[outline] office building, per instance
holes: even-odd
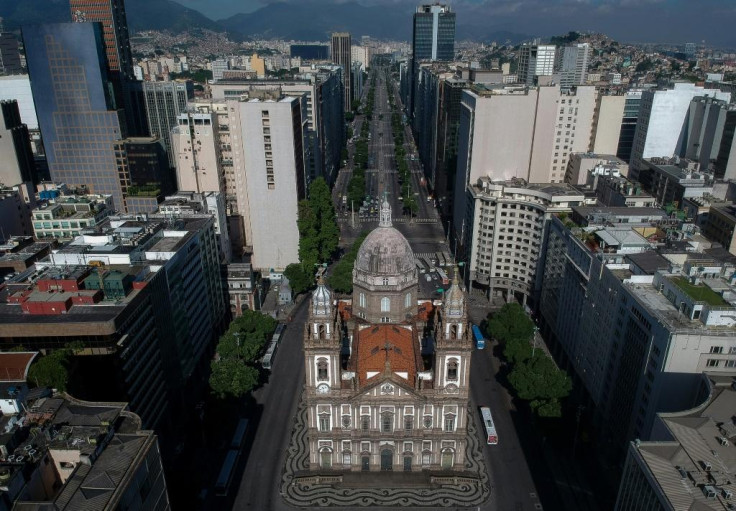
[[[0,76],[0,101],[6,100],[17,101],[20,114],[21,122],[26,125],[30,132],[38,132],[39,126],[34,103],[29,76],[26,74],[20,74],[8,76]]]
[[[153,137],[131,137],[115,141],[114,146],[119,179],[124,198],[124,211],[132,213],[142,213],[155,211],[158,205],[166,195],[175,192],[175,185],[173,177],[168,165],[168,159],[160,139]]]
[[[733,267],[686,244],[659,251],[654,250],[665,237],[665,229],[678,223],[663,211],[650,208],[600,208],[574,208],[572,218],[553,218],[549,225],[540,302],[540,322],[544,336],[561,367],[568,368],[580,390],[586,392],[579,404],[584,406],[599,439],[600,453],[615,463],[621,461],[629,440],[649,438],[657,413],[679,411],[692,405],[699,388],[700,376],[704,370],[736,375],[736,339],[731,332],[736,320],[734,313]],[[658,212],[658,218],[646,211]]]
[[[736,179],[736,144],[733,143],[736,136],[736,109],[730,109],[726,114],[720,145],[714,166],[714,173],[717,178],[722,179],[731,180]]]
[[[42,201],[32,210],[34,236],[38,239],[52,239],[68,241],[80,235],[82,231],[89,229],[91,230],[114,212],[112,204],[111,196],[81,195],[62,195],[53,199]]]
[[[28,236],[33,234],[31,219],[31,210],[35,205],[33,196],[32,185],[29,183],[21,183],[11,186],[7,186],[0,184],[0,241],[4,242],[9,238],[13,236]]]
[[[230,69],[230,65],[229,60],[225,59],[218,59],[211,62],[211,68],[213,76],[213,80],[216,81],[223,79],[224,73]]]
[[[177,124],[177,117],[186,111],[187,102],[194,98],[193,82],[189,81],[156,82],[145,81],[142,86],[145,100],[148,128],[151,135],[159,138],[163,144],[168,155],[170,168],[174,168],[176,159],[171,146],[171,131]]]
[[[456,176],[455,180],[453,226],[456,233],[466,215],[466,187],[486,175],[494,181],[507,181],[518,177],[530,183],[563,183],[570,154],[577,152],[588,152],[594,136],[594,120],[598,94],[594,86],[580,86],[573,92],[561,92],[558,85],[533,88],[514,86],[476,86],[462,92]]]
[[[541,287],[542,277],[540,254],[543,250],[543,235],[551,215],[556,213],[571,212],[571,208],[584,202],[584,194],[567,184],[528,184],[520,179],[504,182],[493,182],[486,176],[467,188],[467,215],[459,229],[464,237],[464,260],[468,261],[466,267],[466,280],[470,289],[482,289],[489,297],[500,295],[508,300],[517,299],[526,304],[528,299],[534,299],[535,291]]]
[[[567,90],[573,87],[586,84],[588,77],[588,67],[590,58],[591,48],[589,43],[576,44],[558,49],[558,58],[560,62],[559,68],[560,82],[560,86],[563,90]]]
[[[730,107],[728,101],[723,101],[706,96],[693,98],[689,106],[683,134],[682,146],[675,155],[699,162],[701,169],[708,169],[711,163],[717,159],[721,145],[727,114]]]
[[[185,112],[177,117],[177,125],[171,132],[172,151],[176,159],[177,189],[183,191],[225,193],[225,181],[221,166],[221,157],[218,142],[216,120],[212,113]]]
[[[370,47],[353,45],[351,48],[351,57],[353,64],[360,63],[364,70],[370,67],[370,61],[372,54],[372,48]]]
[[[363,68],[361,62],[352,62],[352,68],[351,73],[352,81],[351,90],[355,100],[362,98],[363,92]]]
[[[72,21],[79,23],[99,22],[102,26],[104,48],[109,70],[114,73],[120,73],[122,78],[126,80],[133,80],[133,61],[129,38],[127,19],[123,0],[69,0],[71,11]]]
[[[627,99],[625,95],[600,94],[599,98],[599,102],[597,106],[595,121],[595,138],[592,145],[592,152],[599,154],[615,155],[619,149],[622,132],[622,126],[624,122],[624,112],[626,107]]]
[[[347,302],[335,299],[333,293],[320,281],[309,305],[308,323],[304,331],[306,402],[308,417],[309,466],[311,470],[420,472],[426,470],[464,471],[466,458],[469,389],[472,346],[465,294],[455,276],[441,303],[417,300],[418,281],[414,255],[408,242],[391,224],[391,207],[383,200],[379,226],[370,233],[359,249],[355,265],[352,309],[346,309]],[[426,346],[420,340],[431,323],[434,337]],[[342,342],[350,338],[350,350],[346,353]]]
[[[731,94],[714,89],[709,89],[690,83],[675,83],[672,88],[660,90],[649,90],[642,93],[640,108],[630,162],[634,179],[638,170],[642,168],[644,159],[657,157],[668,158],[675,156],[684,156],[681,152],[683,141],[680,133],[686,126],[691,103],[694,98],[707,96],[730,103]]]
[[[723,203],[719,204],[711,204],[702,231],[705,236],[711,240],[716,242],[731,253],[736,255],[736,239],[733,234],[736,230],[736,211],[733,204],[729,203]]]
[[[584,153],[571,153],[565,177],[565,182],[575,186],[581,186],[590,185],[595,189],[595,183],[591,181],[591,176],[602,175],[628,175],[628,164],[616,157],[610,154]]]
[[[449,5],[439,4],[418,5],[413,16],[412,49],[412,57],[417,65],[422,60],[431,60],[450,61],[454,60],[454,50],[456,14],[452,12]]]
[[[74,186],[86,186],[91,193],[112,195],[116,209],[123,211],[125,207],[121,185],[118,177],[114,143],[126,135],[126,130],[109,83],[102,39],[102,26],[98,23],[65,23],[24,27],[23,31],[27,61],[31,78],[31,84],[51,177],[55,181]]]
[[[653,511],[672,511],[680,509],[711,511],[729,509],[736,490],[734,475],[736,428],[733,416],[733,403],[736,398],[732,377],[721,377],[706,373],[701,384],[702,392],[687,410],[657,414],[653,435],[644,441],[637,440],[630,443],[614,511],[635,511],[645,509]]]
[[[63,393],[52,393],[51,389],[29,389],[24,378],[37,352],[0,353],[0,366],[8,376],[0,382],[3,389],[12,391],[14,397],[5,400],[4,415],[9,415],[3,447],[3,484],[0,488],[0,506],[7,510],[42,511],[48,509],[67,511],[84,509],[90,511],[110,511],[125,509],[170,511],[170,505],[157,437],[152,431],[143,430],[141,418],[129,411],[127,403],[81,401]],[[22,433],[31,428],[35,433],[30,436]]]
[[[629,90],[624,95],[625,99],[624,110],[622,115],[622,119],[618,147],[615,154],[624,161],[631,164],[631,156],[641,103],[642,90]]]
[[[24,271],[32,266],[37,261],[46,257],[50,252],[55,243],[51,242],[34,242],[33,236],[14,236],[6,240],[0,247],[0,276],[9,278]]]
[[[107,226],[98,226],[94,233],[82,234],[28,271],[8,281],[0,302],[0,345],[6,350],[19,345],[35,350],[57,349],[72,341],[80,341],[84,348],[74,353],[75,371],[70,376],[69,389],[85,399],[128,400],[147,428],[166,428],[184,403],[195,404],[201,397],[201,377],[207,370],[217,337],[222,330],[226,311],[225,298],[219,270],[219,259],[213,219],[210,215],[172,217],[149,215],[145,221],[135,216],[116,218],[111,216]],[[103,376],[108,385],[96,385]]]
[[[342,67],[343,72],[342,77],[344,88],[344,112],[348,112],[352,110],[352,102],[353,98],[352,89],[351,35],[349,33],[341,32],[332,34],[331,43],[331,58],[333,63]]]
[[[311,45],[306,44],[302,45],[290,45],[290,58],[300,58],[303,60],[328,60],[330,57],[330,47],[326,45],[319,45],[313,44]]]
[[[550,77],[554,74],[555,66],[556,46],[552,45],[528,44],[522,44],[519,50],[518,67],[518,82],[530,85],[537,85],[539,76],[545,76]]]
[[[706,194],[713,194],[714,176],[700,167],[699,163],[690,160],[675,158],[653,158],[644,161],[638,176],[639,182],[653,195],[660,206],[673,206],[677,209],[683,204],[683,200],[687,198],[701,197]]]
[[[18,41],[15,35],[11,33],[2,31],[0,27],[0,75],[11,75],[23,73],[23,68],[21,64],[20,54]]]
[[[453,209],[453,204],[460,124],[462,91],[470,86],[466,80],[458,80],[450,78],[440,82],[440,90],[438,96],[437,134],[436,163],[428,168],[433,170],[434,177],[433,186],[441,215],[445,218],[449,218]]]
[[[293,97],[286,97],[277,101],[252,100],[239,103],[241,128],[240,138],[243,142],[243,158],[244,174],[235,178],[240,179],[238,204],[243,206],[239,213],[244,217],[245,238],[252,249],[251,262],[255,270],[282,270],[288,265],[299,261],[298,250],[297,207],[298,201],[306,198],[305,167],[303,157],[303,143],[307,120],[302,118],[302,99]]]
[[[9,186],[25,183],[32,183],[37,180],[36,176],[35,165],[28,128],[21,119],[17,101],[1,100],[0,105],[0,157],[3,161],[0,165],[0,183]]]

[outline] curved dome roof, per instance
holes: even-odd
[[[368,235],[362,244],[358,252],[354,269],[371,274],[394,275],[415,271],[415,258],[409,242],[398,230],[389,226],[379,226]]]

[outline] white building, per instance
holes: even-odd
[[[175,159],[177,179],[177,186],[179,190],[199,192],[217,192],[224,193],[225,182],[220,163],[220,152],[217,137],[217,128],[211,113],[199,113],[190,112],[181,114],[177,118],[177,126],[171,131],[172,152]]]
[[[17,100],[22,122],[32,131],[37,131],[39,128],[33,99],[31,91],[30,81],[28,75],[11,75],[7,76],[0,76],[0,100]]]
[[[523,44],[520,48],[519,52],[518,73],[519,82],[529,85],[534,85],[539,76],[553,76],[555,65],[556,45]]]
[[[638,171],[643,165],[643,159],[658,157],[670,158],[678,153],[682,130],[685,123],[692,99],[699,96],[707,96],[730,102],[731,93],[713,89],[709,89],[690,83],[675,83],[672,89],[649,91],[643,91],[631,157],[632,170]]]
[[[582,43],[565,47],[560,50],[561,65],[560,70],[560,84],[563,89],[568,89],[575,86],[587,83],[588,75],[588,68],[591,48],[589,43]]]
[[[353,63],[358,62],[362,65],[363,69],[370,67],[371,49],[370,47],[358,46],[353,45],[351,48],[351,59]]]
[[[244,176],[236,175],[237,193],[241,195],[238,204],[244,204],[240,212],[244,219],[245,238],[253,251],[251,262],[255,270],[284,269],[288,264],[299,262],[298,251],[299,235],[297,225],[298,201],[306,197],[303,152],[303,138],[307,120],[302,115],[302,102],[299,98],[287,97],[280,100],[253,100],[239,103],[244,169]]]

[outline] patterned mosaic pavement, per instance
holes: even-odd
[[[466,455],[466,472],[458,475],[456,484],[440,485],[429,487],[407,488],[351,488],[337,487],[329,482],[321,482],[313,478],[305,478],[298,482],[294,482],[294,475],[309,469],[309,457],[306,431],[307,409],[302,395],[297,413],[291,441],[288,449],[281,487],[281,494],[287,503],[296,506],[339,506],[343,507],[390,506],[404,507],[409,506],[425,507],[434,506],[477,506],[485,502],[490,496],[489,479],[476,432],[475,415],[469,409],[469,417],[473,418],[468,425],[469,434]]]

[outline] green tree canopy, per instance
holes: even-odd
[[[569,395],[572,388],[571,380],[564,371],[559,370],[551,359],[541,351],[538,355],[515,365],[509,376],[509,381],[520,398],[529,401],[531,406],[541,416],[560,416],[559,400]]]
[[[80,342],[74,342],[72,343],[67,343],[65,347],[51,352],[46,355],[36,359],[29,369],[28,379],[38,387],[48,387],[63,391],[67,389],[69,377],[69,365],[70,359],[76,350],[81,349],[84,345]]]
[[[209,381],[212,390],[218,398],[223,399],[229,396],[236,398],[243,396],[252,390],[258,382],[258,370],[251,366],[246,365],[242,362],[236,359],[229,358],[211,362],[211,373]]]
[[[314,264],[293,263],[287,266],[284,271],[284,274],[289,280],[290,285],[295,295],[301,294],[311,288],[314,284],[315,280],[314,278],[315,268]]]
[[[362,233],[355,241],[350,248],[333,268],[331,275],[328,278],[328,285],[337,292],[344,293],[352,293],[352,274],[354,265],[360,246],[367,236],[367,233]]]
[[[506,304],[496,313],[492,315],[491,319],[487,322],[487,333],[489,337],[494,338],[502,342],[506,342],[513,339],[528,341],[534,333],[534,325],[520,304],[514,302]]]

